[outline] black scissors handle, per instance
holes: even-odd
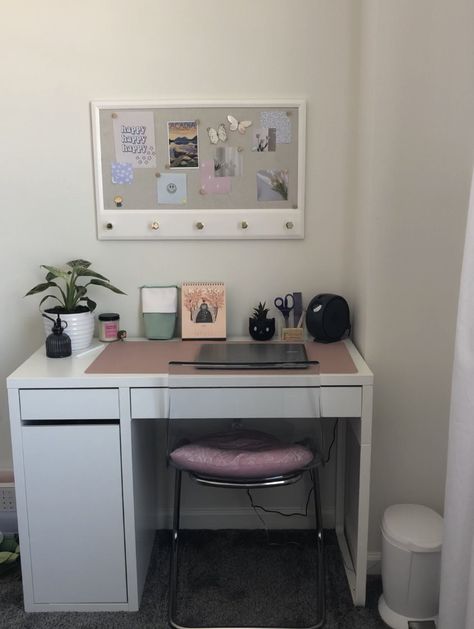
[[[283,297],[276,297],[274,300],[274,304],[277,309],[281,312],[284,318],[285,322],[285,327],[288,327],[289,321],[289,315],[290,311],[294,308],[294,302],[292,294],[288,294]]]
[[[290,312],[294,307],[293,294],[286,294],[285,297],[276,297],[274,300],[274,306],[282,312],[286,311]],[[291,300],[291,305],[290,303]]]

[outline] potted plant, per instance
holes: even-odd
[[[270,340],[273,336],[275,332],[275,318],[267,318],[269,310],[266,306],[265,301],[262,305],[261,301],[257,307],[253,309],[253,316],[249,318],[249,331],[250,335],[254,340],[261,341]]]
[[[89,285],[101,286],[119,294],[126,294],[111,284],[107,278],[91,269],[91,263],[85,260],[77,259],[66,263],[67,268],[63,269],[53,266],[41,265],[46,271],[45,282],[38,284],[26,293],[26,296],[54,290],[43,297],[40,302],[40,307],[46,300],[51,299],[57,302],[54,306],[47,308],[45,312],[55,316],[59,314],[62,320],[67,323],[67,333],[71,339],[72,351],[77,351],[88,347],[92,340],[94,329],[94,317],[93,312],[96,307],[96,302],[89,298],[87,294]],[[48,336],[51,332],[52,321],[44,318],[45,331]],[[85,278],[86,283],[78,283]]]
[[[19,539],[17,535],[4,535],[0,530],[0,575],[4,573],[18,565],[20,556]]]

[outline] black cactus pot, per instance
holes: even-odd
[[[270,340],[274,336],[275,332],[275,318],[267,319],[260,319],[249,318],[249,333],[252,338],[257,341],[263,341]]]

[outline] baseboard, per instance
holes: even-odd
[[[381,574],[381,552],[368,552],[367,559],[367,573],[371,575],[377,575]]]
[[[227,529],[231,528],[242,529],[250,529],[263,528],[263,524],[254,511],[246,507],[225,509],[211,508],[183,510],[181,514],[181,527],[187,529]],[[283,529],[291,528],[298,529],[304,529],[312,526],[312,516],[304,517],[299,516],[287,517],[276,514],[258,511],[268,528]],[[158,516],[158,528],[171,528],[172,516],[170,511],[159,511]],[[334,528],[335,517],[334,509],[323,509],[323,527],[328,528]],[[271,507],[284,513],[289,513],[288,506],[282,507]]]

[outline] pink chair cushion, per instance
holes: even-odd
[[[230,478],[257,478],[277,476],[289,473],[298,470],[311,462],[314,456],[310,449],[298,444],[285,444],[272,435],[260,431],[239,429],[226,432],[209,435],[177,448],[170,455],[171,460],[177,467],[203,475]]]

